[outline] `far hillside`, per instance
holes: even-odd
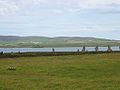
[[[1,49],[3,47],[7,48],[8,46],[8,48],[13,47],[19,48],[22,47],[31,47],[35,48],[46,47],[73,47],[88,46],[97,46],[95,45],[104,46],[109,46],[107,45],[114,46],[120,46],[120,40],[113,40],[100,38],[88,37],[56,37],[52,38],[48,37],[32,36],[26,37],[10,36],[0,36],[0,45]]]

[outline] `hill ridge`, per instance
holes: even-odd
[[[61,37],[53,37],[37,36],[0,36],[0,47],[36,47],[34,48],[39,47],[72,47],[85,46],[83,45],[88,46],[94,46],[98,45],[101,46],[105,46],[109,45],[116,46],[120,45],[120,40],[113,40],[101,38],[89,37],[65,37],[67,36]]]

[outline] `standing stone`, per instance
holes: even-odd
[[[108,50],[106,51],[111,52],[112,50],[110,46],[109,46],[108,45]]]
[[[22,52],[18,51],[18,55],[19,54]]]
[[[99,47],[97,45],[95,48],[96,53],[97,52],[99,52]]]
[[[85,46],[83,46],[82,52],[85,52]]]
[[[4,54],[2,50],[0,53],[2,56]]]
[[[79,54],[79,49],[77,51]]]
[[[52,52],[55,52],[55,50],[56,49],[52,48]]]
[[[12,55],[15,53],[12,51],[11,54]]]

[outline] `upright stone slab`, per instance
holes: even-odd
[[[95,48],[96,53],[97,52],[99,52],[99,47],[97,45]]]
[[[52,52],[55,52],[55,50],[56,49],[52,48]]]
[[[112,52],[112,50],[110,46],[108,46],[108,51],[107,49],[108,52]]]
[[[80,52],[78,48],[77,50],[78,54]]]
[[[3,55],[5,53],[2,51],[1,50],[0,55]]]
[[[83,46],[82,52],[83,52],[87,51],[85,50],[85,46]]]

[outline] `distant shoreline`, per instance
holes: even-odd
[[[110,51],[112,52],[104,51],[95,52],[91,51],[93,52],[32,52],[18,53],[5,53],[2,55],[0,55],[0,58],[11,58],[24,57],[33,57],[46,56],[59,56],[72,55],[82,55],[85,54],[83,55],[90,54],[103,54],[107,53],[105,54],[114,53],[120,53],[120,51]]]

